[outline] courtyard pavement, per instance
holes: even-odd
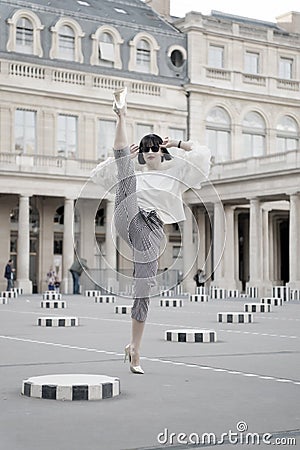
[[[243,305],[250,299],[212,300],[206,303],[192,303],[185,299],[183,308],[160,307],[158,299],[153,299],[143,341],[141,363],[146,375],[130,374],[128,363],[123,364],[123,351],[130,338],[130,316],[114,314],[116,304],[132,304],[130,300],[117,298],[115,304],[100,304],[85,296],[62,295],[67,304],[66,310],[41,309],[42,295],[22,295],[5,305],[0,305],[0,450],[110,450],[211,448],[215,442],[221,449],[266,448],[283,447],[300,449],[300,301],[285,302],[282,307],[274,307],[270,313],[254,313],[254,324],[230,324],[217,322],[217,312],[244,311]],[[121,378],[121,393],[118,397],[97,401],[61,401],[31,398],[21,395],[22,381],[35,376],[66,373],[99,374]],[[178,328],[211,329],[217,332],[218,343],[186,343],[166,342],[164,336],[165,330]],[[79,317],[79,327],[37,327],[37,317],[57,315]]]

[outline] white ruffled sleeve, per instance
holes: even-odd
[[[107,192],[111,193],[115,191],[115,187],[117,182],[117,169],[114,157],[109,157],[104,161],[100,163],[92,170],[91,174],[91,178],[94,183],[103,187]]]
[[[177,152],[175,157],[177,166],[179,171],[179,177],[183,184],[183,191],[187,190],[190,188],[200,189],[203,182],[207,180],[210,172],[211,164],[211,152],[207,146],[202,145],[192,142],[192,150],[188,151],[183,151]]]

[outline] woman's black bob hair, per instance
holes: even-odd
[[[144,158],[142,150],[142,148],[147,147],[157,146],[158,148],[162,143],[163,141],[161,137],[155,134],[148,134],[143,137],[140,142],[139,147],[138,162],[143,165],[146,164]],[[171,156],[166,148],[161,147],[161,150],[163,154],[162,158],[162,162],[165,158],[165,160],[171,160],[173,156]]]

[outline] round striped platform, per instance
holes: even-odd
[[[22,394],[29,397],[58,400],[68,400],[72,401],[77,400],[99,400],[114,397],[120,395],[120,382],[119,378],[115,378],[102,375],[82,374],[54,374],[28,378],[22,382]]]
[[[41,308],[54,309],[62,309],[66,308],[66,302],[61,300],[43,300],[41,303]]]
[[[2,291],[1,293],[1,297],[10,298],[17,298],[18,296],[17,292],[13,291]]]
[[[180,329],[178,330],[169,330],[165,331],[165,340],[169,341],[178,342],[187,342],[208,343],[217,342],[217,337],[216,332],[212,330],[190,329]]]
[[[252,323],[253,321],[253,315],[249,313],[243,312],[220,312],[222,313],[218,313],[218,322],[233,323]]]
[[[51,327],[71,327],[78,326],[79,324],[79,319],[76,317],[58,317],[60,316],[54,317],[42,317],[38,318],[37,323],[38,326]]]
[[[275,306],[282,306],[283,302],[282,298],[270,297],[264,297],[262,298],[261,299],[261,303],[270,305]]]
[[[5,297],[0,297],[0,304],[8,304],[9,302],[9,298]]]
[[[261,313],[272,312],[272,310],[271,305],[262,303],[248,303],[244,304],[244,311],[247,312],[252,312]]]

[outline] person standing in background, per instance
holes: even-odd
[[[13,288],[13,279],[15,270],[13,267],[13,261],[11,258],[6,265],[5,270],[4,276],[7,280],[7,286],[6,290],[9,291]]]
[[[87,264],[87,260],[76,256],[74,261],[72,265],[69,270],[71,272],[73,280],[73,294],[75,295],[80,294],[80,277],[84,269],[88,270]]]

